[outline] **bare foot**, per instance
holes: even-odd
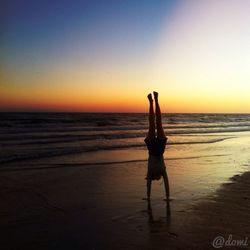
[[[147,97],[150,102],[153,102],[152,94],[150,92],[150,95],[149,93]]]
[[[159,100],[158,99],[158,92],[154,92],[156,91],[153,92],[155,101]]]

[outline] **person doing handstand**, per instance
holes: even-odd
[[[151,192],[151,184],[152,180],[160,180],[161,177],[163,177],[165,189],[166,196],[166,200],[169,201],[169,183],[163,156],[165,150],[167,139],[162,126],[161,112],[158,100],[158,92],[153,92],[154,96],[155,106],[156,121],[156,125],[157,135],[155,132],[155,118],[153,104],[153,99],[151,94],[147,95],[149,102],[149,128],[147,136],[145,139],[145,142],[147,146],[149,154],[148,161],[148,167],[146,181],[147,179],[147,199],[150,200]]]

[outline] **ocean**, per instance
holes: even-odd
[[[99,151],[123,149],[136,148],[146,149],[144,142],[148,127],[148,114],[144,113],[0,113],[0,143],[1,147],[0,156],[0,163],[5,166],[16,161],[32,160],[45,158],[55,160],[58,156],[68,157],[79,154],[83,155],[91,152],[92,156]],[[201,144],[209,144],[233,138],[237,132],[250,131],[250,114],[163,114],[162,117],[164,128],[168,138],[168,145],[180,145]],[[97,162],[92,160],[92,164],[97,163],[102,164],[97,158]],[[127,160],[121,158],[120,161]],[[139,160],[134,157],[133,160]]]

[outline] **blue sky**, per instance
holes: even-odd
[[[43,63],[43,60],[56,60],[56,58],[63,58],[63,55],[69,56],[72,53],[76,53],[75,48],[79,46],[85,55],[100,53],[109,54],[114,54],[118,52],[119,56],[135,53],[146,53],[153,45],[155,38],[159,33],[163,22],[166,18],[167,14],[170,13],[175,1],[123,1],[119,0],[113,1],[105,1],[55,0],[51,1],[43,0],[28,0],[17,1],[11,0],[5,2],[5,14],[4,39],[5,53],[10,64],[18,66],[24,64]]]

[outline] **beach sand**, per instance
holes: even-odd
[[[240,136],[216,143],[179,146],[169,146],[165,155],[171,191],[171,201],[168,207],[164,200],[164,190],[162,180],[153,182],[151,206],[144,200],[146,188],[145,181],[147,162],[147,149],[138,148],[103,151],[96,153],[87,153],[64,157],[58,157],[56,161],[50,159],[16,162],[1,167],[0,182],[0,192],[1,202],[0,206],[1,222],[0,226],[1,234],[0,243],[1,249],[214,249],[212,245],[214,238],[221,235],[226,239],[231,235],[235,239],[244,239],[250,236],[250,190],[249,155],[250,135],[243,132]],[[225,249],[242,249],[230,246]],[[118,163],[123,157],[127,162]]]

